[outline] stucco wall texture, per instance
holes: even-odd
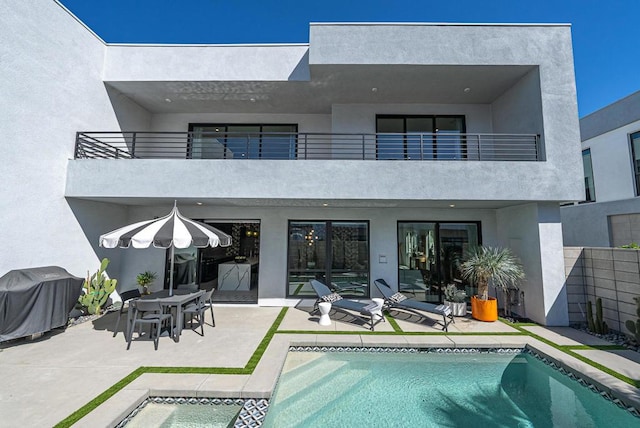
[[[99,234],[139,219],[165,214],[174,199],[195,198],[211,201],[210,207],[185,207],[184,214],[207,219],[252,219],[261,221],[260,304],[294,304],[285,300],[287,219],[369,220],[370,224],[371,278],[397,276],[396,221],[417,220],[481,221],[484,244],[515,246],[531,272],[527,283],[528,315],[543,324],[567,324],[561,230],[556,202],[581,199],[583,191],[570,27],[565,25],[463,25],[311,24],[310,45],[245,46],[129,46],[105,44],[55,1],[23,2],[0,0],[0,80],[2,87],[0,132],[6,142],[1,172],[6,184],[0,188],[0,235],[13,245],[0,248],[0,273],[17,268],[59,264],[80,277],[104,256],[113,259],[112,271],[124,289],[132,288],[135,274],[142,269],[164,272],[164,251],[106,250],[96,247]],[[303,132],[372,132],[372,119],[378,111],[403,114],[441,111],[442,105],[426,103],[345,103],[333,105],[330,112],[311,114],[288,112],[233,113],[224,111],[163,113],[144,108],[135,100],[114,89],[117,83],[172,82],[224,81],[228,87],[250,88],[249,82],[313,82],[314,66],[325,70],[352,64],[491,66],[524,65],[532,69],[496,99],[478,105],[450,104],[445,111],[457,110],[468,116],[473,132],[539,133],[544,145],[543,162],[455,162],[297,161],[145,160],[73,160],[75,132],[88,130],[185,131],[186,124],[211,120],[240,123],[248,121],[295,121]],[[297,200],[351,201],[352,208],[300,207]],[[467,208],[455,210],[442,209],[428,203],[452,201],[469,201]]]

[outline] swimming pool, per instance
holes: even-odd
[[[233,424],[242,408],[242,405],[214,405],[170,404],[148,403],[126,425],[129,428],[146,428],[151,427],[166,428],[173,427],[194,428],[198,427],[219,428],[226,428]]]
[[[150,397],[145,400],[130,414],[124,419],[114,426],[118,428],[143,428],[151,427],[172,428],[176,427],[185,428],[226,428],[230,427],[241,428],[254,428],[260,426],[268,407],[268,400],[260,399],[173,397]]]
[[[420,426],[563,427],[640,426],[640,419],[631,413],[529,354],[518,352],[498,353],[494,352],[444,353],[415,350],[408,352],[290,352],[270,403],[263,427],[303,426],[307,427],[352,426]]]

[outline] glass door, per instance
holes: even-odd
[[[479,223],[471,223],[409,222],[398,222],[398,265],[399,290],[425,302],[438,303],[442,302],[444,288],[449,284],[455,284],[458,288],[466,290],[468,296],[475,294],[474,290],[460,278],[459,265],[465,253],[470,247],[479,245]]]
[[[400,222],[398,228],[399,291],[413,295],[423,301],[432,302],[439,302],[439,296],[438,261],[436,257],[437,252],[436,243],[436,223],[420,222],[412,223]]]
[[[465,116],[425,115],[376,115],[377,146],[377,159],[386,159],[427,160],[437,159],[444,160],[465,158],[467,154],[466,142],[462,138],[466,131]]]
[[[186,249],[175,249],[174,262],[174,288],[191,290],[216,288],[213,294],[213,302],[230,303],[257,303],[258,295],[260,232],[260,222],[255,220],[241,220],[237,221],[217,222],[206,221],[206,223],[232,236],[232,244],[227,247],[213,247],[197,248],[192,246]],[[165,271],[165,288],[169,288],[170,255],[172,251],[168,250]]]
[[[467,292],[467,296],[471,296],[477,294],[476,287],[469,284],[460,277],[459,266],[463,259],[465,253],[471,248],[479,245],[478,232],[478,224],[474,223],[440,223],[439,228],[440,266],[440,277],[442,281],[442,289],[450,284],[455,284],[456,287]]]
[[[330,224],[331,238],[331,252],[329,256],[330,263],[329,270],[329,277],[331,282],[341,294],[352,294],[362,296],[368,295],[369,274],[368,259],[369,255],[368,248],[368,232],[366,223],[352,222],[334,222]]]
[[[369,246],[368,223],[359,221],[289,221],[288,271],[288,279],[287,296],[296,297],[314,297],[315,293],[309,284],[309,280],[316,279],[321,281],[345,297],[369,297]]]

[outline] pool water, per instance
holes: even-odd
[[[224,428],[232,426],[242,408],[242,405],[174,404],[149,403],[144,407],[126,424],[126,428],[144,428],[155,427],[166,428],[170,427],[193,428],[207,427],[208,428]]]
[[[640,419],[529,354],[474,353],[470,354],[434,353],[314,352],[292,352],[288,356],[262,427],[410,426],[433,427],[627,427],[640,426]]]

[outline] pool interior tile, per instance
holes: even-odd
[[[216,307],[216,327],[205,326],[205,338],[186,330],[179,344],[167,340],[161,341],[159,350],[154,352],[152,343],[139,342],[127,352],[122,335],[112,338],[109,329],[114,323],[114,318],[108,316],[96,323],[85,323],[66,330],[63,334],[54,334],[41,341],[3,348],[0,370],[26,374],[15,379],[17,385],[21,385],[20,379],[30,379],[27,374],[43,367],[55,377],[60,370],[78,370],[78,360],[85,361],[90,358],[98,364],[107,366],[103,373],[110,375],[105,378],[103,390],[112,385],[139,366],[173,366],[178,365],[208,367],[242,367],[252,354],[279,312],[281,308],[252,308]],[[274,386],[287,353],[290,342],[327,346],[396,346],[405,341],[408,347],[431,347],[518,346],[523,342],[534,342],[556,359],[568,362],[575,371],[585,373],[594,383],[610,390],[613,395],[626,396],[640,404],[638,389],[569,356],[563,352],[527,336],[402,335],[379,335],[357,334],[344,335],[324,334],[292,335],[276,334],[255,371],[238,390],[233,391],[234,375],[220,375],[228,384],[219,384],[224,392],[248,398],[269,397]],[[120,398],[120,394],[145,395],[149,389],[176,392],[199,391],[203,394],[213,393],[216,382],[208,375],[147,374],[143,375],[111,398]],[[526,326],[527,330],[560,344],[608,344],[593,336],[571,329]],[[298,330],[323,331],[316,321],[310,321],[309,313],[290,307],[279,330]],[[515,331],[504,323],[481,323],[456,317],[456,324],[451,324],[452,331]],[[407,332],[442,332],[440,325],[433,325],[437,318],[422,324],[400,319],[396,322]],[[369,331],[360,325],[337,321],[327,331],[346,331],[363,333]],[[66,416],[84,403],[67,399],[64,405],[57,406]],[[111,399],[85,417],[98,417],[102,412],[109,413]],[[82,349],[74,357],[64,352],[64,359],[54,349]],[[38,389],[28,382],[26,386],[34,393],[30,403],[38,403]],[[376,331],[393,331],[389,322],[376,325]],[[42,425],[52,425],[61,420],[50,411],[51,424],[43,421]],[[39,388],[51,398],[51,387]],[[15,406],[12,402],[0,403],[0,413],[6,405]],[[187,377],[180,380],[171,380],[173,376]],[[92,345],[78,348],[78,342]],[[204,376],[197,383],[192,376]],[[60,396],[68,397],[63,387]],[[23,413],[30,408],[22,405]],[[198,389],[210,383],[214,385]]]
[[[531,338],[528,345],[541,354],[546,356],[565,368],[569,371],[574,373],[593,384],[601,390],[608,392],[637,407],[640,405],[640,390],[586,363],[574,358],[560,350],[538,340]]]

